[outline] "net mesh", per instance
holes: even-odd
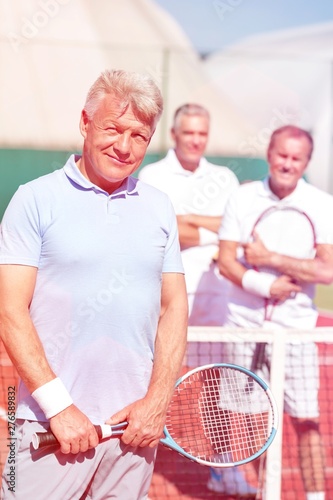
[[[261,498],[262,491],[266,500],[301,500],[306,499],[299,458],[298,438],[292,419],[288,413],[282,411],[285,382],[286,347],[289,343],[305,345],[314,340],[317,348],[319,365],[319,424],[322,440],[320,454],[324,456],[325,464],[325,486],[326,498],[333,498],[333,389],[332,385],[333,367],[333,327],[319,327],[308,333],[293,331],[268,332],[249,330],[230,331],[223,328],[209,327],[205,328],[190,327],[189,332],[187,353],[183,368],[183,373],[196,366],[219,362],[231,362],[227,358],[235,348],[238,364],[251,367],[253,355],[253,346],[264,343],[268,348],[265,355],[270,358],[270,367],[268,383],[277,402],[280,415],[280,423],[278,433],[272,445],[265,454],[251,463],[240,466],[243,474],[249,484],[258,488],[257,498]],[[209,474],[209,468],[192,462],[163,446],[159,446],[149,497],[152,500],[193,500],[216,499],[216,493],[207,489]],[[17,376],[2,345],[0,345],[0,464],[6,470],[10,424],[8,416],[12,401],[8,396],[14,387],[17,394]],[[296,389],[300,405],[304,405],[303,396],[310,385],[313,369],[310,365],[311,357],[304,356],[304,384]],[[248,359],[248,346],[252,348],[252,358]],[[239,361],[243,352],[244,357],[243,362]],[[235,495],[225,498],[239,498]],[[242,436],[234,437],[243,440]]]
[[[333,389],[331,383],[333,372],[333,328],[319,327],[308,333],[284,330],[267,332],[251,330],[242,330],[232,331],[222,328],[211,327],[207,328],[189,327],[187,356],[185,362],[184,371],[200,365],[219,362],[229,362],[234,352],[238,364],[252,368],[256,345],[261,352],[258,363],[260,373],[269,385],[278,404],[280,424],[278,434],[269,450],[254,462],[239,466],[249,485],[258,489],[257,498],[264,498],[268,500],[305,500],[305,490],[300,466],[297,434],[291,416],[282,410],[284,397],[286,353],[286,347],[290,342],[293,346],[305,346],[303,361],[303,385],[296,387],[300,406],[304,406],[304,396],[307,388],[311,386],[311,376],[316,367],[311,367],[312,357],[307,354],[307,347],[315,340],[319,364],[319,425],[323,443],[319,453],[325,456],[325,486],[326,498],[333,498]],[[238,498],[237,494],[222,496],[207,489],[207,484],[210,474],[207,468],[189,461],[176,453],[160,446],[158,452],[149,498],[153,500],[195,500],[225,498]],[[289,354],[289,363],[293,364],[293,348]],[[263,360],[261,346],[266,346]],[[268,363],[271,370],[266,370]]]

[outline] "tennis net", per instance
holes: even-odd
[[[268,500],[304,500],[305,495],[299,462],[297,436],[290,416],[283,411],[286,364],[292,355],[289,351],[286,357],[286,348],[289,344],[304,346],[314,343],[317,349],[319,365],[319,396],[320,414],[319,421],[325,459],[325,484],[326,498],[333,498],[333,389],[331,385],[333,378],[333,327],[319,327],[309,332],[281,329],[274,331],[236,329],[232,330],[221,327],[189,327],[188,346],[183,371],[201,365],[228,361],[233,350],[237,351],[237,364],[250,367],[253,361],[253,350],[256,346],[265,345],[268,353],[270,370],[265,377],[270,386],[278,405],[280,414],[280,426],[275,440],[264,456],[257,459],[258,463],[241,466],[242,472],[250,485],[258,489],[257,498]],[[159,446],[152,483],[149,494],[150,500],[193,500],[216,499],[216,493],[207,490],[209,468],[195,464],[163,446]],[[7,466],[8,443],[10,426],[9,409],[12,405],[10,396],[13,386],[17,394],[17,376],[1,344],[0,349],[0,465],[1,469]],[[310,385],[313,368],[306,350],[301,358],[304,362],[305,372],[303,387],[296,387],[300,407],[304,404],[302,397],[305,388]]]
[[[304,392],[311,383],[311,375],[314,368],[311,364],[313,358],[309,354],[309,346],[315,343],[319,369],[319,422],[323,446],[321,451],[325,457],[325,490],[327,499],[333,498],[333,391],[331,383],[333,375],[333,327],[319,327],[309,332],[281,329],[274,331],[236,329],[232,330],[216,327],[189,327],[188,346],[184,370],[196,366],[218,362],[230,362],[233,351],[237,354],[237,364],[253,368],[253,354],[259,346],[265,345],[270,368],[269,373],[263,369],[263,373],[276,399],[279,410],[279,430],[273,443],[266,453],[254,463],[241,466],[242,473],[252,487],[257,488],[257,499],[262,498],[266,500],[306,500],[298,454],[298,443],[295,429],[289,415],[283,411],[285,379],[286,372],[293,363],[294,346],[303,354],[295,358],[303,360],[305,373],[303,386],[296,388],[300,407],[304,407]],[[205,467],[193,463],[160,445],[158,452],[154,474],[149,496],[150,500],[188,500],[217,499],[217,494],[206,489],[210,471]],[[222,498],[238,498],[227,495]],[[268,364],[267,359],[260,362]]]

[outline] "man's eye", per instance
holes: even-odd
[[[136,134],[134,135],[135,139],[136,139],[140,141],[147,142],[148,140],[149,139],[145,136],[141,134]]]

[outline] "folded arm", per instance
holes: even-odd
[[[217,234],[221,223],[222,217],[220,216],[209,216],[194,214],[187,214],[185,215],[178,215],[177,218],[179,237],[181,248],[182,250],[188,248],[195,246],[201,245],[200,228],[211,232],[211,239],[212,243],[217,243]]]
[[[274,276],[270,277],[269,275],[251,270],[250,271],[237,260],[237,249],[240,243],[233,241],[221,240],[219,246],[218,265],[219,271],[223,276],[231,281],[238,286],[245,289],[250,292],[262,297],[269,298],[279,301],[283,301],[293,293],[297,293],[301,289],[299,285],[295,284],[289,276],[283,275],[278,277]],[[250,275],[251,280],[247,279]]]
[[[267,266],[271,267],[279,272],[289,276],[294,280],[301,282],[329,284],[333,282],[333,245],[327,244],[321,244],[317,245],[315,258],[311,259],[303,259],[295,258],[279,254],[268,250],[257,235],[252,242],[244,245],[244,252],[246,260],[252,265],[259,266]]]

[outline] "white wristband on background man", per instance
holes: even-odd
[[[199,236],[199,242],[200,246],[208,245],[213,244],[218,244],[218,237],[217,233],[201,227],[198,228]]]
[[[250,269],[245,272],[242,279],[242,285],[243,289],[250,293],[261,297],[270,298],[270,290],[273,283],[277,278],[276,276],[267,273],[263,273]]]
[[[73,401],[70,395],[61,380],[57,377],[36,389],[32,394],[32,396],[36,401],[48,419],[56,415],[71,405]]]

